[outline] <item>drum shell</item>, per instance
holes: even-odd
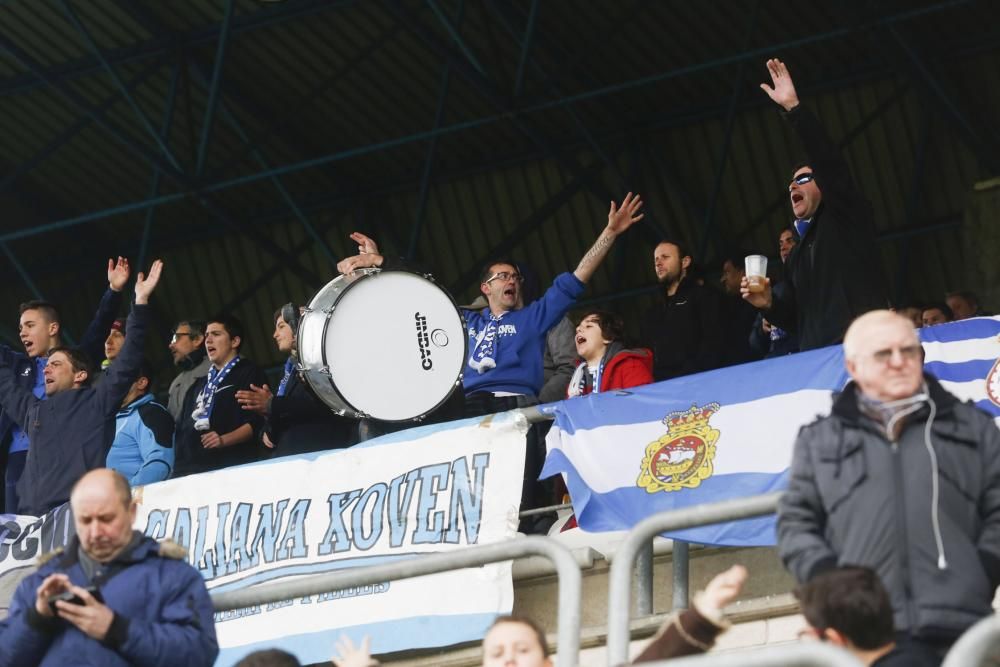
[[[357,418],[368,417],[390,422],[417,422],[445,402],[461,381],[467,357],[467,336],[463,316],[451,296],[429,276],[410,271],[371,269],[335,278],[315,295],[303,313],[297,333],[299,367],[305,380],[324,403],[339,414]]]

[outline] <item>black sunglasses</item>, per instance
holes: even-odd
[[[793,178],[792,183],[801,186],[813,181],[814,177],[813,173],[809,172],[805,172]]]

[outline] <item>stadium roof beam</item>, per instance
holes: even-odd
[[[122,97],[121,91],[116,91],[103,100],[99,105],[88,112],[83,113],[75,122],[37,152],[32,157],[17,165],[0,183],[0,193],[6,191],[22,176],[28,174],[92,123],[97,118],[102,118]],[[162,62],[158,61],[148,65],[126,83],[125,90],[132,90],[144,83],[162,67]]]
[[[523,91],[524,79],[526,66],[529,60],[534,36],[538,6],[538,0],[532,0],[527,19],[523,38],[520,45],[521,49],[520,54],[513,92],[513,97],[516,99],[520,97]]]
[[[951,97],[943,88],[940,83],[907,41],[894,26],[888,25],[887,30],[909,62],[912,75],[920,84],[931,92],[930,99],[938,104],[949,118],[956,123],[965,142],[981,163],[994,172],[1000,171],[1000,159],[996,156],[1000,149],[994,133],[988,128],[976,128]]]
[[[744,90],[743,79],[747,61],[742,61],[738,66],[726,118],[723,145],[720,151],[711,193],[706,204],[700,238],[696,257],[705,260],[709,242],[714,242],[717,253],[722,254],[723,249],[718,235],[713,235],[712,231],[715,225],[715,213],[722,190],[725,171],[727,165],[736,119],[737,108]],[[755,0],[744,39],[746,45],[744,49],[750,44],[756,29],[760,6],[760,0]]]
[[[525,239],[527,234],[538,229],[541,224],[551,219],[557,211],[573,197],[586,187],[590,179],[599,172],[603,165],[603,161],[598,159],[587,166],[559,191],[551,196],[548,201],[534,211],[512,229],[503,241],[492,248],[488,249],[470,263],[469,268],[449,286],[452,293],[457,294],[468,287],[471,282],[478,276],[482,264],[494,257],[505,255]]]
[[[222,28],[221,24],[213,24],[184,32],[155,38],[147,41],[107,51],[104,55],[105,60],[112,66],[165,56],[178,51],[183,51],[218,40]],[[297,0],[293,2],[268,3],[256,11],[234,19],[231,30],[235,36],[313,14],[325,12],[357,4],[359,0]],[[58,65],[43,71],[44,77],[37,77],[33,72],[12,77],[0,82],[0,97],[25,92],[64,81],[94,74],[103,68],[101,62],[93,57],[82,57],[71,62]],[[140,9],[134,0],[129,0],[127,10]]]
[[[317,245],[332,267],[336,266],[338,260],[326,241],[310,222],[278,176],[272,176],[270,180],[293,215],[307,232],[307,236]],[[262,169],[270,169],[271,167],[264,153],[259,147],[252,144],[244,128],[237,118],[228,108],[224,102],[219,100],[219,109],[227,123],[233,130],[244,144],[248,145],[254,158]],[[192,67],[200,83],[207,88],[209,84],[199,66],[195,62]]]
[[[215,114],[219,101],[219,94],[232,24],[234,9],[234,0],[226,0],[225,12],[217,44],[211,82],[208,88],[208,99],[196,158],[195,176],[199,179],[203,176],[206,159],[210,143]]]
[[[160,139],[166,144],[169,140],[176,106],[178,86],[181,70],[181,62],[174,64],[165,105],[163,118],[160,131]],[[152,206],[146,209],[143,229],[139,248],[137,266],[144,267],[152,230],[156,207]],[[159,193],[161,173],[157,167],[153,165],[149,197],[156,197]]]
[[[67,18],[86,43],[88,47],[101,64],[104,70],[112,80],[115,86],[129,105],[145,130],[153,139],[169,162],[175,169],[180,170],[180,164],[154,128],[148,117],[137,103],[115,70],[104,57],[100,48],[92,36],[71,6],[68,0],[61,0],[60,3]]]
[[[419,242],[425,218],[426,208],[437,145],[438,137],[434,136],[429,141],[423,167],[414,218],[407,254],[411,258],[416,257]],[[445,62],[442,72],[439,96],[434,122],[434,130],[440,128],[443,121],[445,107],[450,85],[451,69],[450,63]]]

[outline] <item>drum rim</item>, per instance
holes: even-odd
[[[415,417],[400,419],[385,419],[373,416],[360,410],[346,398],[336,385],[332,373],[325,374],[326,380],[333,389],[336,395],[353,414],[348,416],[360,419],[373,419],[386,423],[420,423],[430,414],[445,404],[463,382],[469,353],[468,346],[468,325],[465,315],[465,310],[460,307],[452,294],[429,273],[406,267],[386,269],[372,267],[364,270],[363,275],[350,281],[340,292],[333,305],[343,299],[350,289],[367,278],[376,277],[382,273],[407,273],[427,280],[440,290],[449,300],[458,315],[462,333],[463,352],[462,354],[463,364],[449,391],[442,400],[426,411]],[[328,328],[333,315],[333,311],[327,313],[323,325],[321,355],[324,367],[329,371],[325,342]],[[304,318],[300,318],[296,333],[296,351],[298,356],[298,347],[299,334],[304,324]],[[310,305],[318,295],[335,277],[316,292],[309,301]],[[303,377],[309,385],[309,377],[303,372]],[[340,274],[341,277],[347,278],[346,274]]]

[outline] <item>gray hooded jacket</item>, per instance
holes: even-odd
[[[800,583],[835,565],[863,565],[877,571],[891,596],[897,630],[928,638],[953,638],[992,611],[991,602],[1000,578],[1000,432],[990,415],[953,397],[932,377],[926,376],[929,399],[904,421],[897,442],[890,442],[882,425],[860,412],[856,386],[852,383],[836,398],[831,415],[802,428],[795,446],[788,490],[779,504],[778,521],[779,555]],[[936,466],[925,443],[925,428],[929,421]],[[940,493],[935,506],[933,494],[935,483]]]

